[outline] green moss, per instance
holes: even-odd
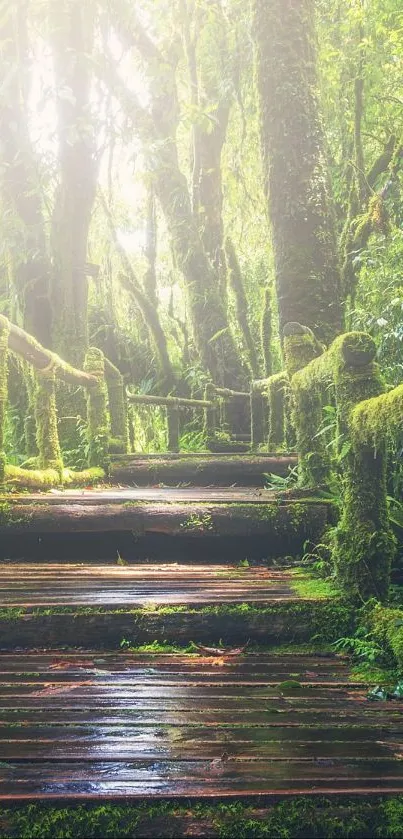
[[[109,449],[111,452],[122,453],[128,452],[129,445],[128,436],[128,418],[123,377],[119,370],[105,357],[104,362],[105,377],[108,396],[108,404],[110,419],[110,430],[111,438],[109,442]]]
[[[351,427],[356,445],[371,445],[376,448],[383,443],[386,435],[394,436],[400,433],[403,425],[403,383],[390,391],[362,402],[352,410],[351,419]]]
[[[64,469],[62,475],[63,485],[71,487],[90,486],[95,485],[101,482],[105,479],[105,471],[99,467],[93,467],[80,471],[75,471],[71,469]]]
[[[354,625],[354,610],[343,599],[334,596],[327,598],[299,599],[262,604],[248,603],[208,605],[199,607],[177,606],[151,606],[147,608],[126,608],[58,606],[4,610],[2,620],[8,622],[20,619],[25,621],[28,616],[34,621],[39,635],[41,631],[41,620],[63,616],[75,618],[87,618],[91,621],[95,618],[105,618],[109,621],[114,617],[129,617],[133,622],[133,633],[145,633],[145,637],[155,638],[161,629],[162,638],[169,643],[176,643],[178,629],[186,627],[186,631],[196,631],[200,620],[203,624],[206,618],[214,617],[224,622],[236,620],[238,627],[243,624],[245,633],[252,632],[255,627],[266,628],[269,633],[273,631],[272,627],[278,622],[281,634],[285,633],[290,642],[304,635],[306,641],[320,639],[320,643],[331,643],[339,638],[351,635]]]
[[[272,321],[272,297],[273,297],[271,288],[265,286],[264,291],[264,297],[260,325],[260,333],[262,354],[264,361],[264,375],[269,378],[272,374],[273,362],[272,339],[273,328]]]
[[[287,403],[287,398],[290,387],[290,382],[287,373],[282,372],[272,376],[267,380],[266,391],[268,402],[269,425],[268,446],[269,451],[274,451],[284,445],[286,438],[286,414],[285,410]]]
[[[198,802],[194,800],[169,802],[111,802],[80,804],[69,802],[63,805],[52,803],[36,803],[0,807],[0,836],[14,839],[62,839],[72,836],[82,839],[125,839],[149,836],[169,837],[191,835],[207,835],[222,839],[328,839],[339,837],[347,839],[360,839],[367,836],[396,839],[403,834],[403,797],[382,798],[381,796],[367,800],[346,797],[336,798],[294,796],[273,804],[262,795],[257,803],[252,797],[227,801]]]
[[[9,464],[6,468],[5,473],[6,483],[18,488],[41,489],[46,489],[61,486],[61,475],[59,471],[51,468],[45,469],[25,469]]]
[[[17,489],[23,488],[28,489],[47,489],[65,486],[74,487],[94,485],[105,479],[105,473],[100,467],[95,467],[78,472],[67,468],[62,470],[62,473],[54,469],[24,469],[10,464],[6,466],[5,475],[5,479],[6,483]]]
[[[22,618],[25,614],[25,610],[22,608],[12,607],[7,608],[0,608],[0,621],[5,622],[11,622],[16,621]]]
[[[39,455],[39,468],[44,469],[51,469],[59,473],[60,481],[63,465],[59,441],[58,432],[55,387],[55,373],[53,368],[47,372],[37,371],[36,376],[35,408],[36,430],[36,437]]]
[[[0,527],[5,528],[12,525],[21,524],[28,524],[30,521],[30,515],[21,515],[14,512],[13,506],[6,501],[2,501],[0,504]]]
[[[321,355],[323,351],[323,347],[316,339],[311,329],[298,323],[288,323],[284,329],[284,351],[285,369],[290,381],[294,374],[306,367],[312,360]]]
[[[193,532],[214,532],[214,525],[212,517],[210,513],[207,510],[205,513],[197,514],[193,514],[183,522],[179,525],[184,531]]]
[[[330,382],[334,382],[336,393],[338,436],[343,467],[342,490],[343,513],[334,534],[332,557],[340,583],[349,594],[365,600],[374,596],[384,601],[387,597],[391,562],[394,551],[394,539],[389,527],[386,502],[386,458],[385,441],[378,441],[377,449],[354,432],[351,421],[354,412],[362,401],[376,397],[382,392],[383,386],[378,369],[374,362],[375,346],[371,337],[365,333],[354,332],[343,335],[336,339],[327,352],[314,360],[292,377],[292,386],[295,402],[294,418],[297,428],[297,444],[300,457],[300,482],[306,486],[314,486],[325,481],[329,473],[329,464],[323,436],[319,434],[321,419],[321,391]],[[286,337],[286,345],[292,347],[295,336]]]
[[[341,596],[341,591],[335,585],[333,581],[311,577],[305,572],[298,569],[291,569],[289,573],[291,577],[290,585],[291,589],[303,599],[325,599]]]
[[[368,627],[374,640],[392,654],[399,669],[403,672],[403,610],[395,608],[389,608],[376,604],[372,609],[370,605],[364,616],[365,623]]]

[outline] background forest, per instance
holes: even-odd
[[[316,0],[316,4],[257,0],[108,0],[2,0],[0,16],[0,195],[2,219],[0,278],[0,311],[66,360],[81,368],[88,345],[99,346],[138,392],[200,397],[207,382],[246,390],[250,378],[260,379],[282,368],[279,319],[282,323],[279,218],[292,215],[293,169],[297,170],[301,151],[289,140],[286,121],[279,137],[270,136],[270,114],[281,113],[290,86],[300,105],[314,99],[316,111],[310,119],[320,133],[320,176],[326,179],[326,200],[338,254],[325,275],[340,307],[327,325],[298,314],[309,275],[291,288],[297,320],[316,329],[325,340],[345,328],[369,331],[377,341],[379,361],[389,386],[403,380],[403,234],[402,230],[403,44],[400,0]],[[21,463],[23,397],[16,365],[9,390],[8,457]],[[296,56],[305,36],[311,52],[300,72],[281,60],[280,38]],[[145,448],[164,446],[156,419],[153,429],[139,408],[141,445]],[[181,444],[197,447],[201,429],[196,425]],[[70,404],[59,406],[59,418],[75,412]],[[267,22],[268,6],[281,27]],[[299,145],[309,142],[308,132],[300,131]],[[270,97],[270,78],[277,94]]]

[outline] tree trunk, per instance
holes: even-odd
[[[340,277],[333,215],[329,190],[323,132],[318,109],[313,0],[254,0],[258,82],[261,112],[261,138],[265,179],[274,250],[276,279],[281,330],[287,322],[299,322],[312,328],[316,335],[327,342],[340,332],[343,324],[340,295]]]
[[[0,94],[1,184],[3,203],[3,232],[6,242],[10,239],[8,246],[11,279],[15,286],[24,328],[46,346],[50,347],[51,317],[49,294],[50,262],[48,257],[40,187],[39,175],[28,131],[27,98],[29,85],[25,76],[27,59],[26,4],[10,4],[7,11],[3,10],[0,31],[2,76],[3,82]],[[9,312],[12,317],[16,316],[14,312]]]
[[[150,150],[148,163],[154,179],[156,193],[162,208],[172,243],[175,260],[184,277],[188,296],[190,313],[195,341],[202,362],[211,375],[216,384],[240,388],[246,378],[237,347],[229,327],[226,309],[220,293],[219,276],[206,253],[192,210],[187,181],[179,166],[176,132],[179,121],[179,107],[176,80],[176,59],[162,53],[148,35],[137,18],[133,9],[116,0],[119,35],[127,46],[136,48],[142,57],[144,70],[148,78],[151,101],[150,113],[141,107],[135,95],[126,88],[122,93],[123,103],[133,119],[133,127]]]
[[[260,373],[257,349],[253,338],[248,319],[249,309],[248,302],[244,286],[242,274],[235,250],[231,240],[227,237],[225,243],[225,248],[229,273],[229,279],[232,290],[234,294],[238,325],[241,332],[247,353],[249,363],[253,377],[257,378]]]
[[[91,78],[89,56],[92,50],[94,27],[91,9],[78,0],[63,0],[54,11],[53,32],[54,61],[58,92],[58,123],[60,158],[60,180],[57,192],[52,222],[52,242],[55,271],[55,279],[52,289],[52,300],[54,324],[53,341],[55,348],[63,357],[80,366],[83,362],[88,343],[88,281],[86,270],[88,234],[96,188],[97,166],[93,123],[90,100]]]

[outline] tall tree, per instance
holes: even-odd
[[[226,270],[224,246],[223,205],[223,192],[221,158],[226,135],[231,104],[233,96],[233,81],[232,77],[233,61],[229,43],[228,20],[223,11],[221,0],[216,0],[203,4],[183,0],[180,4],[181,17],[183,21],[184,41],[190,80],[190,101],[192,112],[192,206],[205,250],[219,277],[221,297],[226,300]]]
[[[341,331],[343,322],[341,303],[340,274],[326,160],[324,135],[319,112],[317,89],[314,17],[314,0],[254,0],[254,27],[257,57],[258,86],[261,112],[261,139],[269,214],[272,232],[280,323],[281,329],[287,321],[297,321],[312,328],[320,338],[328,342]]]
[[[55,6],[51,4],[53,49],[57,96],[60,179],[55,201],[52,223],[52,243],[55,277],[52,287],[53,327],[53,343],[57,351],[67,359],[78,365],[82,365],[88,342],[88,280],[86,271],[88,235],[96,189],[98,169],[96,149],[96,135],[91,102],[92,71],[90,58],[93,48],[95,20],[93,2],[84,3],[79,0],[60,0]]]
[[[170,236],[177,265],[184,276],[189,303],[189,308],[196,345],[202,361],[216,383],[228,386],[240,386],[244,380],[245,374],[237,347],[229,327],[226,309],[220,294],[219,277],[204,248],[192,209],[187,181],[180,167],[176,135],[180,115],[176,79],[177,53],[176,44],[164,51],[151,38],[133,9],[127,3],[114,0],[119,35],[126,46],[135,49],[141,60],[142,69],[148,80],[150,108],[143,108],[134,91],[127,88],[121,92],[125,107],[132,116],[134,129],[140,137],[148,151],[148,162],[154,178],[156,193],[163,211]]]
[[[51,267],[48,253],[42,202],[40,164],[35,155],[29,132],[28,104],[31,82],[27,26],[28,0],[19,0],[1,8],[0,41],[0,61],[2,80],[0,95],[0,179],[3,216],[3,240],[8,253],[8,263],[11,282],[15,290],[19,312],[11,311],[12,317],[21,319],[26,330],[46,346],[51,346],[51,315],[49,293]]]

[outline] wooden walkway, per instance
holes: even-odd
[[[51,606],[101,606],[118,608],[122,606],[179,605],[205,605],[225,603],[262,602],[282,600],[294,597],[289,573],[272,571],[263,566],[244,568],[227,564],[215,565],[162,563],[121,565],[116,564],[38,563],[7,562],[1,565],[0,586],[0,602],[3,607],[16,607],[31,608]]]
[[[369,703],[363,686],[349,683],[349,667],[343,659],[293,655],[203,656],[156,656],[121,654],[10,654],[1,656],[0,695],[0,799],[85,798],[266,795],[402,792],[403,786],[402,737],[402,703]]]

